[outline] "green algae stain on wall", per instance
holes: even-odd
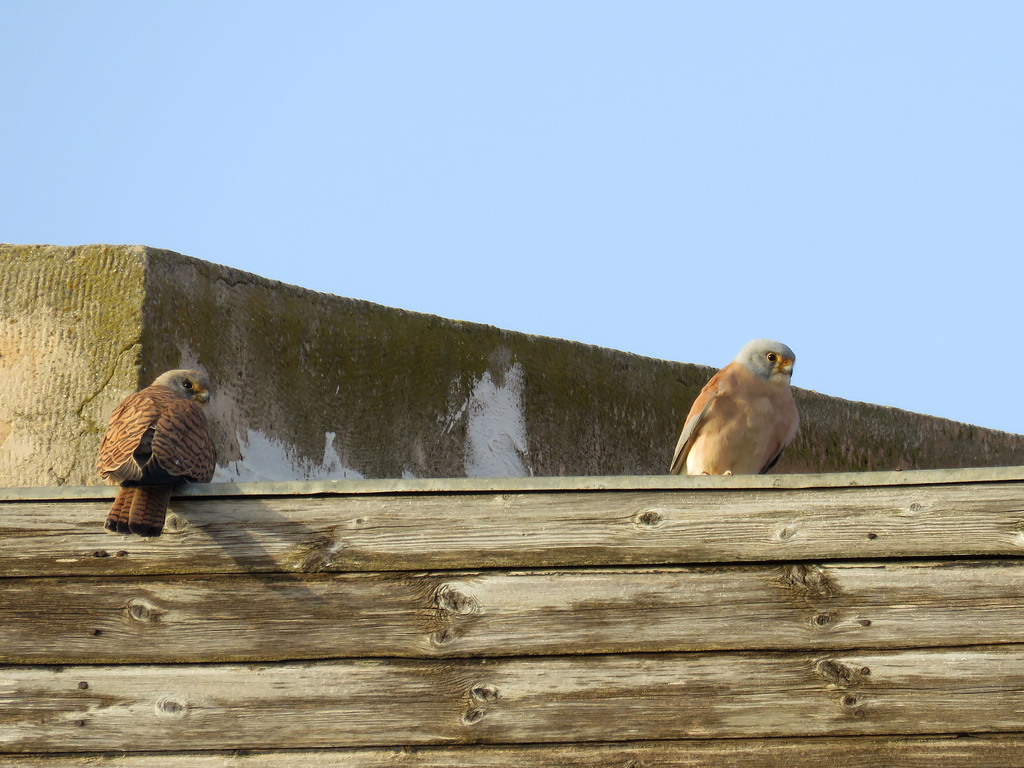
[[[287,447],[291,462],[308,475],[329,464],[359,477],[458,476],[487,467],[537,475],[660,474],[666,472],[678,432],[691,403],[715,370],[704,366],[649,359],[611,350],[420,314],[302,289],[164,251],[150,250],[146,315],[148,367],[155,372],[190,361],[206,365],[233,405],[224,412],[224,440],[239,457],[256,436]],[[942,421],[797,390],[803,424],[796,442],[784,453],[777,471],[838,471],[1008,463],[1019,454],[1021,439],[988,440],[970,426],[966,443],[948,442],[945,428],[935,426],[928,441],[910,439]],[[496,433],[490,441],[480,435],[484,424]]]
[[[145,334],[154,353],[146,357],[145,367],[157,371],[191,361],[206,367],[218,385],[237,405],[227,439],[243,444],[250,429],[288,445],[307,464],[324,459],[328,433],[334,434],[333,447],[350,469],[368,477],[448,475],[462,471],[464,431],[458,424],[444,432],[441,428],[454,402],[470,397],[473,383],[483,375],[503,332],[293,287],[165,252],[151,251]]]
[[[216,389],[209,411],[220,458],[219,479],[327,479],[333,477],[447,477],[475,474],[592,475],[665,473],[686,412],[714,370],[391,308],[295,287],[168,251],[132,246],[0,246],[7,269],[1,281],[0,375],[7,390],[26,394],[24,398],[0,400],[0,481],[9,484],[95,483],[94,454],[110,411],[121,398],[169,368],[198,365],[210,373]],[[1024,463],[1024,438],[797,390],[803,427],[775,470],[808,472],[999,465]]]
[[[576,474],[661,472],[668,463],[681,416],[704,381],[706,368],[643,359],[625,353],[400,310],[289,286],[166,252],[151,251],[146,327],[151,355],[145,365],[154,372],[183,364],[202,364],[237,407],[224,434],[232,459],[244,454],[251,433],[290,447],[293,461],[306,467],[328,462],[329,454],[351,472],[367,477],[452,476],[511,468],[519,474]],[[482,438],[485,424],[496,432],[493,441]]]
[[[83,484],[99,482],[91,465],[110,412],[119,400],[137,388],[144,272],[139,248],[108,246],[61,247],[0,245],[0,261],[5,266],[0,282],[0,375],[5,396],[0,404],[0,477],[5,484]]]

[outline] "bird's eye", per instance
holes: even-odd
[[[193,388],[193,383],[189,380],[185,380],[183,384],[184,388],[187,390],[192,390]]]
[[[773,352],[769,352],[766,357],[769,362],[774,363],[778,361],[778,355]]]

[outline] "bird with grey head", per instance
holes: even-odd
[[[795,359],[793,351],[783,343],[767,339],[756,339],[744,345],[732,361],[709,380],[691,406],[677,443],[670,468],[670,473],[697,475],[764,474],[775,465],[784,449],[798,432],[799,416],[790,385]]]

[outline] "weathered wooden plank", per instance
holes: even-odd
[[[378,768],[389,765],[398,768],[635,768],[861,768],[1011,768],[1024,765],[1024,735],[1015,734],[962,737],[853,737],[798,739],[733,739],[721,741],[695,740],[651,743],[503,746],[433,746],[383,749],[369,748],[264,752],[119,753],[75,755],[34,754],[0,755],[0,768],[194,768]]]
[[[723,738],[1023,732],[1024,724],[1024,646],[992,648],[822,655],[722,653],[588,656],[499,660],[363,661],[254,665],[0,667],[0,752],[116,750],[302,748],[474,743],[545,743]]]
[[[653,475],[552,477],[548,476],[480,478],[405,478],[189,484],[175,492],[181,496],[219,497],[284,495],[429,493],[436,494],[631,490],[696,490],[703,489],[736,490],[779,488],[787,489],[949,484],[1024,481],[1024,466],[1007,466],[893,471],[717,476]],[[92,486],[74,486],[0,487],[0,501],[96,499],[113,499],[117,487],[96,485]]]
[[[716,650],[891,648],[1017,643],[1024,637],[1024,561],[898,562],[633,570],[259,576],[8,579],[0,583],[0,663],[66,663],[282,660],[372,656],[424,657]]]
[[[188,498],[176,500],[164,534],[156,540],[106,534],[102,527],[107,502],[3,502],[0,506],[0,576],[154,573],[293,572],[661,564],[741,561],[1006,555],[1024,555],[1024,483],[982,483],[968,485],[894,486],[858,488],[741,491],[633,491],[428,495],[415,494],[293,497]]]

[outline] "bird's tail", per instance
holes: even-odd
[[[162,486],[140,486],[135,489],[134,499],[132,500],[128,517],[128,527],[131,533],[142,536],[158,536],[161,532],[164,524],[168,503],[171,495],[172,487],[168,485]]]
[[[105,524],[106,530],[113,533],[129,533],[129,513],[135,493],[136,488],[126,487],[121,487],[109,512]]]

